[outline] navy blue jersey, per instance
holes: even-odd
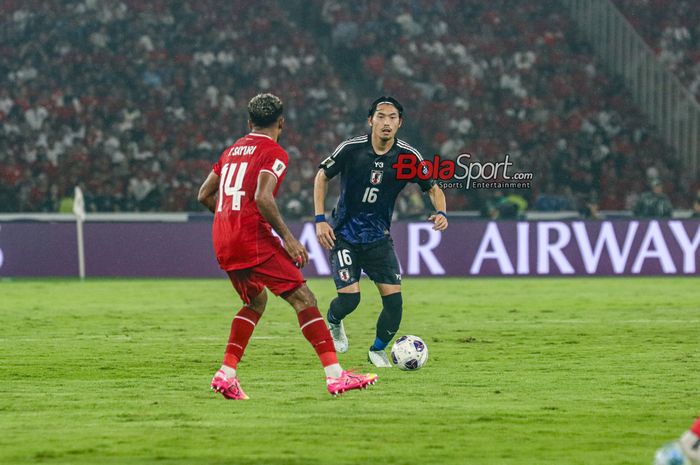
[[[368,134],[343,141],[332,154],[319,165],[329,179],[341,174],[340,196],[330,222],[335,234],[354,244],[365,244],[374,242],[383,238],[389,234],[393,211],[397,197],[408,182],[417,182],[423,191],[428,191],[435,183],[431,180],[421,180],[417,178],[409,180],[396,180],[396,170],[392,167],[400,154],[413,154],[420,163],[423,159],[419,151],[397,138],[390,150],[385,155],[377,155],[374,151]]]

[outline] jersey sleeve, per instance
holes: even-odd
[[[283,149],[272,149],[265,152],[260,168],[260,172],[268,172],[274,175],[279,183],[284,176],[286,172],[288,164],[288,155]]]
[[[337,147],[332,154],[321,162],[318,169],[323,169],[327,177],[330,179],[334,177],[342,171],[346,161],[348,152],[345,148],[347,144],[344,142]]]

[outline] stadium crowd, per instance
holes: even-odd
[[[523,195],[540,210],[574,210],[579,206],[593,202],[602,209],[632,209],[650,183],[661,180],[677,205],[687,205],[692,178],[683,178],[670,149],[657,136],[634,105],[620,82],[604,71],[590,48],[575,35],[575,26],[555,1],[532,2],[482,1],[403,2],[403,9],[386,9],[374,3],[348,3],[335,0],[318,0],[323,17],[332,29],[336,48],[357,52],[372,86],[404,98],[422,136],[422,144],[449,158],[467,151],[479,160],[500,161],[508,153],[516,168],[534,173],[532,188]],[[491,191],[476,191],[474,195],[451,195],[451,208],[481,209],[492,200]]]
[[[614,0],[615,4],[654,51],[659,59],[675,72],[681,81],[700,102],[700,2],[693,0]]]
[[[663,144],[633,105],[619,82],[607,75],[553,0],[532,3],[476,0],[400,1],[387,8],[378,3],[315,0],[286,7],[274,0],[261,0],[252,8],[248,2],[104,0],[58,2],[47,0],[6,0],[0,8],[0,211],[56,211],[77,183],[83,187],[89,211],[199,211],[195,193],[220,151],[246,130],[245,102],[258,91],[273,91],[285,100],[287,125],[282,142],[290,156],[290,167],[280,198],[284,213],[294,218],[312,214],[312,182],[318,164],[341,140],[364,131],[363,108],[379,93],[393,93],[407,108],[407,127],[400,135],[430,155],[437,153],[449,158],[468,151],[479,161],[500,161],[507,152],[516,170],[533,172],[532,190],[509,192],[504,198],[521,197],[529,208],[548,210],[576,209],[583,204],[603,209],[632,209],[649,182],[662,181],[675,206],[687,206],[691,182],[675,164],[672,150]],[[450,191],[449,209],[488,209],[497,193],[492,190]],[[405,216],[424,213],[424,198],[412,188],[399,199],[398,211]]]
[[[221,3],[214,0],[170,2],[108,1],[87,0],[80,2],[31,1],[3,2],[0,60],[0,122],[3,126],[0,147],[0,210],[55,211],[61,198],[72,195],[74,183],[82,184],[89,211],[176,211],[199,210],[195,192],[221,150],[247,131],[245,105],[255,92],[271,90],[283,97],[288,110],[284,143],[292,159],[286,189],[291,211],[307,212],[309,197],[308,181],[315,175],[317,162],[343,137],[356,130],[346,113],[354,107],[311,33],[296,25],[278,2],[264,0],[252,8],[243,0]]]

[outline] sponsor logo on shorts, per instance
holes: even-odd
[[[397,280],[400,281],[401,279],[401,274],[395,274]]]

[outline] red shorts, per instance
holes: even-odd
[[[248,304],[267,287],[272,293],[278,296],[290,293],[304,284],[305,280],[301,272],[293,263],[285,250],[280,247],[270,258],[259,264],[249,268],[226,271],[235,289],[245,304]]]

